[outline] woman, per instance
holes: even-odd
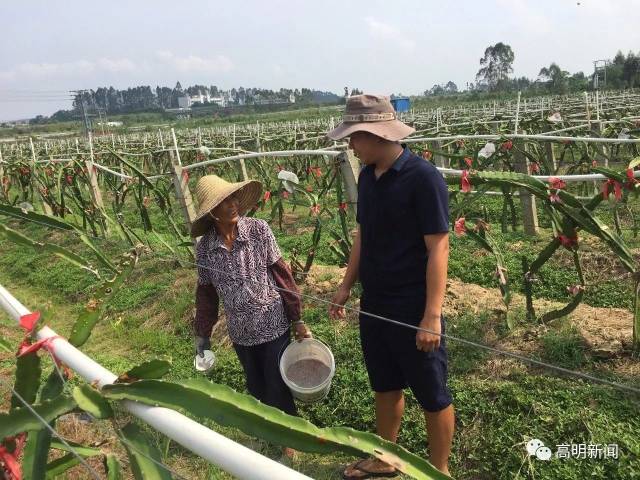
[[[245,373],[247,388],[252,395],[263,403],[276,407],[291,415],[296,415],[296,408],[290,391],[282,379],[279,370],[279,356],[289,342],[291,327],[297,340],[311,336],[310,330],[300,319],[300,297],[291,273],[283,260],[272,232],[266,221],[242,216],[261,198],[262,186],[256,181],[230,183],[215,175],[201,177],[195,188],[200,209],[190,231],[193,238],[202,236],[197,245],[198,283],[196,293],[196,314],[194,320],[197,354],[203,357],[203,350],[210,349],[210,337],[213,325],[218,321],[219,296],[223,299],[229,335]]]

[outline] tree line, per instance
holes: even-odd
[[[285,103],[289,102],[292,95],[296,103],[308,104],[337,103],[342,99],[334,93],[305,88],[297,89],[281,88],[277,90],[238,87],[227,90],[223,90],[214,85],[209,86],[196,84],[185,88],[178,81],[174,88],[156,86],[155,90],[148,86],[138,86],[125,89],[117,89],[113,87],[100,87],[96,89],[85,90],[76,94],[71,110],[60,110],[52,115],[50,119],[40,116],[42,120],[64,121],[74,119],[81,115],[83,108],[94,114],[98,112],[108,115],[147,112],[160,111],[173,108],[178,108],[178,98],[186,96],[194,97],[202,94],[205,98],[201,105],[215,105],[215,99],[223,98],[227,106],[256,104],[264,101],[276,103],[280,102]],[[206,96],[208,92],[211,101],[207,101]]]
[[[483,57],[479,60],[480,68],[476,75],[476,82],[467,83],[466,90],[472,92],[506,92],[521,91],[536,94],[545,94],[549,93],[560,94],[590,90],[594,88],[594,73],[587,75],[583,72],[571,73],[563,69],[555,62],[540,69],[537,78],[531,79],[524,76],[520,77],[511,77],[515,55],[510,45],[499,42],[486,48]],[[631,50],[626,56],[619,50],[612,60],[608,60],[604,67],[606,71],[606,83],[604,83],[604,71],[602,72],[599,84],[600,88],[614,89],[635,88],[640,87],[640,51],[637,55]],[[437,84],[424,92],[424,96],[431,96],[453,94],[460,92],[455,82],[450,81],[443,85]]]

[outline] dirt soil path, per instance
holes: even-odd
[[[589,352],[596,357],[613,358],[625,355],[632,343],[632,334],[633,314],[627,309],[594,307],[581,303],[567,318],[570,324],[574,326],[582,337]],[[498,288],[487,288],[474,284],[465,283],[455,279],[449,279],[447,283],[447,291],[443,308],[446,316],[451,317],[470,312],[478,314],[488,312],[494,321],[506,321],[507,309],[503,303]],[[345,268],[314,265],[303,288],[309,293],[330,299],[341,281]],[[538,349],[538,342],[534,340],[549,327],[542,325],[531,325],[523,329],[517,329],[498,344],[524,353]],[[560,302],[543,299],[534,299],[534,305],[538,313],[565,306]],[[509,310],[525,312],[525,296],[514,292]]]

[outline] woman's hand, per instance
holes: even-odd
[[[304,338],[313,338],[310,330],[304,322],[294,323],[293,325],[294,333],[294,337],[296,341],[300,341]]]
[[[196,336],[195,339],[195,346],[196,354],[202,358],[204,358],[204,350],[211,350],[211,345],[210,338],[206,337]]]

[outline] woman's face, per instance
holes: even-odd
[[[217,217],[219,223],[236,223],[239,218],[239,205],[240,207],[238,191],[229,196],[212,211],[214,217]]]

